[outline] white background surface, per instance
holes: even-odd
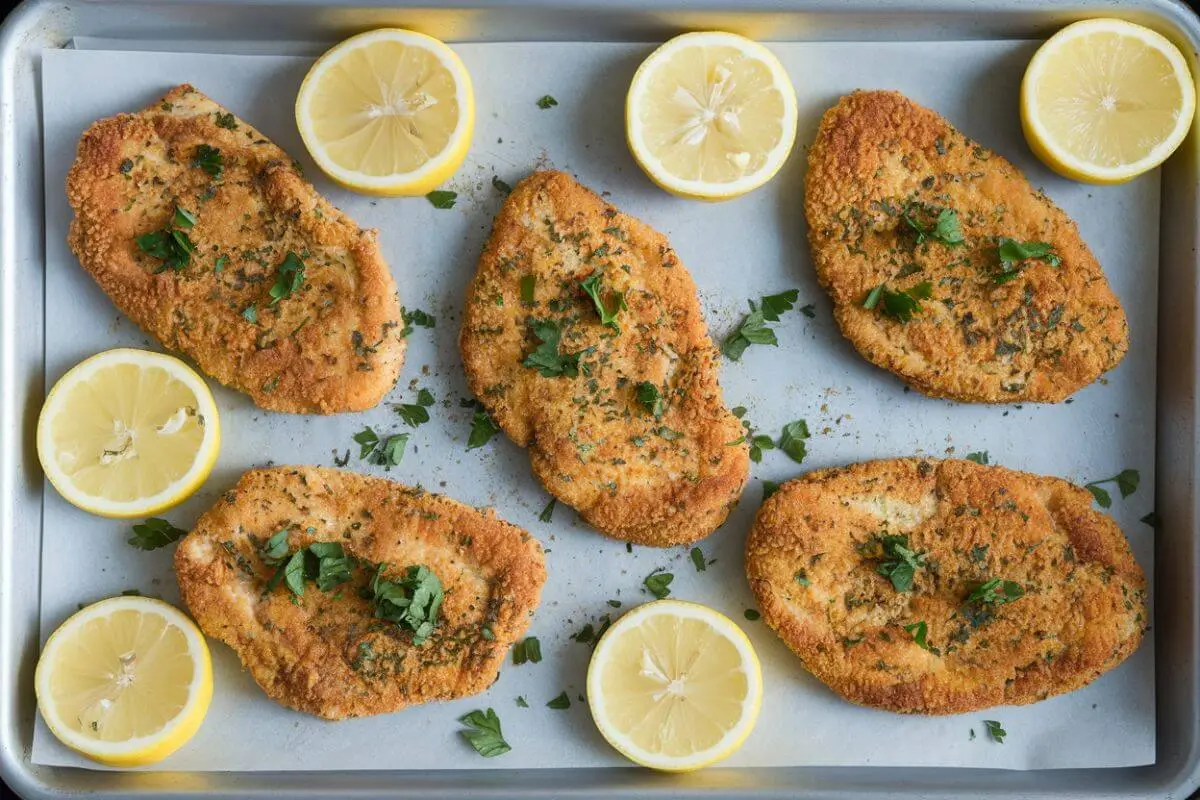
[[[227,647],[213,642],[216,693],[205,724],[193,741],[155,770],[448,769],[624,765],[596,733],[581,695],[589,649],[567,637],[611,610],[605,601],[644,602],[643,577],[661,566],[675,573],[672,596],[704,602],[726,612],[745,628],[762,658],[766,696],[759,725],[729,766],[828,765],[945,765],[1024,769],[1147,764],[1154,760],[1153,633],[1125,664],[1083,690],[1026,707],[939,718],[908,717],[850,706],[814,680],[763,623],[744,621],[743,611],[754,606],[742,569],[743,540],[760,498],[762,480],[784,481],[804,470],[870,458],[989,451],[993,463],[1084,482],[1139,468],[1143,488],[1112,508],[1146,573],[1152,574],[1152,530],[1137,520],[1152,509],[1159,181],[1155,173],[1120,187],[1090,187],[1057,178],[1036,161],[1022,141],[1017,111],[1018,82],[1036,42],[774,44],[799,93],[800,125],[795,151],[782,173],[761,191],[717,206],[675,199],[653,187],[631,160],[623,138],[623,101],[629,79],[651,45],[495,44],[457,47],[475,81],[478,118],[472,154],[450,187],[460,194],[454,210],[435,210],[425,199],[372,199],[338,189],[322,177],[301,146],[291,108],[310,58],[56,50],[44,53],[43,86],[47,221],[47,374],[51,383],[87,355],[119,345],[160,348],[119,313],[77,263],[64,242],[70,213],[62,188],[81,132],[95,119],[142,108],[177,83],[190,82],[260,129],[300,161],[318,188],[363,225],[376,227],[405,304],[437,315],[436,330],[415,329],[401,380],[388,402],[413,402],[413,380],[438,398],[432,421],[414,432],[404,461],[388,477],[440,491],[468,504],[496,506],[501,516],[530,530],[546,546],[549,579],[530,633],[541,638],[544,662],[507,668],[483,696],[336,724],[282,708],[265,697]],[[697,574],[685,549],[633,549],[594,533],[561,504],[549,525],[536,518],[549,498],[530,474],[527,456],[500,435],[483,449],[465,452],[471,412],[458,407],[466,391],[456,344],[463,293],[502,197],[490,186],[493,174],[510,183],[545,165],[568,170],[623,209],[666,233],[695,278],[711,330],[720,337],[744,314],[746,299],[794,287],[817,311],[815,320],[790,311],[776,327],[781,347],[749,347],[741,362],[722,365],[727,405],[745,405],[755,426],[775,435],[785,422],[804,417],[814,433],[802,470],[778,451],[765,453],[737,511],[700,547],[715,564]],[[843,93],[858,88],[896,88],[945,115],[965,133],[1008,157],[1076,219],[1130,315],[1131,351],[1119,368],[1065,405],[984,407],[926,399],[862,360],[839,334],[811,268],[801,204],[805,156],[821,113]],[[169,548],[147,554],[126,545],[130,525],[93,517],[66,504],[47,485],[42,566],[42,639],[80,605],[131,588],[178,603]],[[333,451],[355,450],[351,468],[382,473],[358,461],[351,435],[368,423],[381,432],[403,429],[388,404],[366,413],[320,418],[264,413],[243,396],[214,385],[225,434],[220,461],[204,489],[165,517],[185,528],[248,467],[273,462],[333,465]],[[489,705],[498,711],[512,752],[498,759],[480,759],[458,736],[457,716]],[[59,745],[38,719],[32,759],[38,764],[95,766]],[[1003,745],[988,740],[981,719],[1001,720],[1009,735]],[[569,711],[549,710],[543,704],[565,689],[573,700]],[[535,101],[548,93],[560,106],[541,111]]]

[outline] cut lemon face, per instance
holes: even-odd
[[[657,185],[676,195],[705,200],[728,200],[750,191],[770,180],[784,164],[794,143],[797,124],[797,101],[795,91],[781,63],[766,47],[733,33],[700,32],[681,35],[663,44],[642,63],[631,82],[626,105],[627,141],[638,164]]]
[[[93,356],[68,371],[52,388],[39,416],[37,435],[38,455],[47,478],[64,498],[80,508],[102,516],[124,518],[152,515],[178,504],[191,495],[209,475],[219,452],[219,418],[212,395],[201,377],[175,357],[133,349],[116,349]]]
[[[739,747],[755,725],[761,704],[762,684],[760,663],[747,637],[729,618],[707,607],[683,601],[666,600],[647,603],[627,613],[609,628],[593,652],[587,676],[588,704],[598,728],[611,745],[628,758],[644,766],[667,771],[694,770],[727,757]]]
[[[62,743],[99,762],[118,767],[142,766],[160,761],[188,741],[203,723],[212,695],[212,672],[209,651],[200,631],[184,614],[163,601],[137,596],[121,597],[101,601],[79,611],[60,626],[47,641],[36,668],[35,681],[39,710],[51,731]]]
[[[1188,65],[1178,48],[1160,34],[1139,25],[1115,19],[1093,19],[1069,25],[1054,35],[1036,52],[1027,69],[1021,86],[1021,115],[1025,136],[1032,150],[1048,167],[1067,177],[1086,182],[1104,184],[1125,182],[1159,165],[1175,151],[1190,129],[1195,109],[1195,87]]]
[[[302,84],[296,102],[297,125],[306,146],[316,163],[331,178],[351,190],[380,195],[424,195],[451,177],[463,162],[471,143],[475,115],[473,91],[469,75],[458,56],[443,42],[419,33],[398,29],[380,29],[352,37],[331,49],[313,65]]]

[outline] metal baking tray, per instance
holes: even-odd
[[[731,28],[767,41],[930,41],[1043,38],[1070,21],[1091,16],[1121,16],[1153,27],[1175,40],[1194,63],[1200,46],[1200,20],[1175,0],[1104,2],[937,0],[790,0],[499,0],[423,5],[405,0],[361,1],[332,5],[306,0],[182,0],[138,2],[32,0],[13,13],[0,31],[0,775],[25,797],[234,797],[284,794],[295,797],[587,797],[798,796],[827,798],[890,797],[1186,797],[1200,785],[1200,543],[1197,533],[1197,310],[1200,306],[1197,247],[1200,239],[1200,161],[1194,134],[1162,173],[1156,453],[1156,511],[1164,523],[1156,538],[1156,609],[1157,761],[1152,767],[1016,772],[977,769],[809,768],[712,769],[686,776],[657,775],[640,769],[259,773],[116,773],[36,766],[29,760],[36,709],[32,688],[38,641],[40,536],[43,482],[31,439],[44,387],[44,330],[55,322],[45,294],[41,103],[40,52],[85,36],[124,40],[130,49],[158,48],[164,40],[248,53],[308,50],[382,24],[413,27],[450,41],[660,41],[686,29]]]

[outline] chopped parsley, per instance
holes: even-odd
[[[702,550],[698,547],[693,547],[690,551],[690,557],[697,572],[704,572],[706,569],[706,562]]]
[[[277,570],[266,584],[266,591],[271,592],[282,581],[297,598],[304,596],[306,582],[314,582],[321,591],[326,592],[351,579],[351,569],[355,562],[353,558],[346,555],[341,544],[336,542],[314,542],[293,552],[289,558],[276,557],[281,551],[279,541],[283,543],[282,548],[286,548],[286,532],[284,538],[278,540],[279,533],[267,541],[271,556],[269,563],[278,564]],[[281,552],[286,556],[286,549]]]
[[[1025,595],[1025,590],[1019,583],[999,578],[993,578],[975,587],[967,597],[966,603],[982,606],[987,604],[1000,605],[1017,600]]]
[[[254,305],[247,306],[240,315],[247,321],[252,324],[258,324],[258,308]]]
[[[774,330],[767,326],[767,322],[778,322],[782,313],[793,308],[798,298],[798,290],[792,289],[778,294],[761,297],[758,305],[749,300],[750,311],[721,344],[721,351],[724,356],[735,361],[739,360],[746,349],[753,344],[777,346],[778,342]]]
[[[907,535],[884,535],[878,538],[882,551],[883,561],[877,568],[877,572],[890,580],[895,590],[902,592],[911,589],[916,570],[925,565],[926,554],[912,550]]]
[[[658,387],[652,383],[643,381],[636,384],[635,391],[635,398],[642,407],[657,420],[662,418],[664,411],[664,402]]]
[[[236,119],[232,113],[228,112],[219,112],[214,112],[216,125],[221,128],[232,130],[238,130],[238,125]]]
[[[673,574],[665,572],[661,570],[657,570],[645,578],[644,585],[648,592],[656,598],[661,600],[670,595],[670,591],[669,587],[674,578]]]
[[[454,207],[458,195],[455,191],[439,190],[429,192],[425,198],[437,209],[450,209]]]
[[[537,105],[541,110],[546,110],[558,105],[557,99],[549,95],[544,95],[537,101]]]
[[[1003,743],[1007,733],[999,721],[991,720],[983,720],[987,732],[992,740],[998,743]]]
[[[299,290],[303,286],[305,277],[305,265],[298,255],[290,251],[286,255],[284,261],[279,265],[276,281],[269,291],[272,306],[276,304]]]
[[[520,665],[528,662],[537,664],[541,662],[542,658],[540,647],[540,642],[537,637],[530,636],[516,643],[513,647],[513,661],[514,665]]]
[[[499,432],[500,428],[486,411],[478,410],[473,414],[471,431],[468,438],[467,449],[475,449],[483,446],[489,442],[491,438]]]
[[[981,465],[989,465],[989,455],[987,451],[970,452],[965,459]]]
[[[949,246],[955,246],[964,243],[964,238],[957,212],[949,208],[937,209],[921,203],[909,203],[902,213],[903,220],[916,234],[916,244],[921,244],[928,240],[937,241]]]
[[[414,309],[410,311],[402,307],[401,310],[401,316],[404,322],[404,326],[400,333],[400,338],[405,338],[411,334],[415,326],[426,328],[434,328],[436,325],[436,318],[420,309]]]
[[[1001,267],[1000,271],[993,274],[993,282],[998,285],[1006,283],[1017,277],[1021,270],[1023,262],[1030,260],[1040,260],[1057,269],[1061,264],[1061,259],[1054,251],[1051,244],[1043,242],[1020,242],[1008,237],[1000,237],[997,244],[997,253]]]
[[[602,324],[611,328],[620,334],[620,327],[616,320],[619,313],[627,308],[623,292],[611,291],[608,298],[611,304],[602,297],[602,289],[600,285],[601,270],[597,270],[584,280],[580,282],[580,287],[592,300]]]
[[[289,551],[289,534],[288,529],[284,528],[271,536],[260,550],[260,555],[265,564],[269,566],[276,566],[284,561]]]
[[[429,389],[423,388],[418,391],[416,404],[399,404],[393,408],[407,425],[414,428],[429,421],[430,417],[428,408],[434,405],[434,399]]]
[[[1160,528],[1160,519],[1154,510],[1139,519],[1141,522],[1155,529]]]
[[[760,612],[754,609],[746,609],[744,612],[744,618],[749,621],[755,621],[760,620],[761,616]]]
[[[560,376],[575,377],[579,374],[579,359],[583,355],[591,352],[592,347],[573,354],[565,355],[559,354],[559,344],[562,333],[557,324],[549,320],[530,319],[529,324],[540,343],[522,362],[524,366],[537,369],[543,377],[556,377]]]
[[[799,464],[803,462],[806,455],[806,445],[804,440],[811,437],[805,420],[801,419],[786,424],[783,428],[778,447],[794,461]]]
[[[1085,484],[1085,488],[1092,494],[1098,504],[1103,508],[1110,508],[1112,501],[1109,492],[1101,487],[1102,484],[1115,483],[1123,499],[1128,497],[1136,491],[1140,482],[1140,472],[1135,469],[1124,469],[1117,475]]]
[[[793,577],[794,581],[801,586],[806,588],[811,585],[810,580],[805,569],[802,568],[795,573]]]
[[[185,209],[177,206],[172,216],[172,223],[165,228],[137,236],[135,241],[141,251],[162,262],[155,273],[170,269],[180,272],[189,265],[191,254],[195,252],[195,247],[185,230],[193,227],[197,218]]]
[[[570,708],[571,703],[567,694],[564,690],[561,694],[546,703],[546,707],[556,710],[565,710]]]
[[[390,580],[382,578],[387,564],[379,564],[369,587],[375,607],[374,618],[388,620],[413,631],[413,644],[418,647],[429,637],[437,623],[439,611],[444,598],[444,590],[438,576],[423,565],[410,566],[400,580]]]
[[[780,486],[777,482],[769,481],[764,480],[762,484],[763,488],[763,492],[762,501],[764,502],[779,490]]]
[[[556,506],[556,499],[552,498],[539,514],[539,520],[545,523],[551,523],[553,513]]]
[[[923,649],[928,650],[932,649],[927,642],[927,632],[928,630],[926,621],[918,621],[911,624],[903,626],[905,631],[912,634],[914,642]]]
[[[523,696],[518,696],[515,701],[518,707],[523,708],[529,708],[528,703]]]
[[[883,313],[902,323],[910,322],[914,313],[922,309],[920,301],[930,299],[932,295],[932,282],[923,281],[906,290],[892,291],[887,289],[885,284],[881,284],[870,291],[864,300],[863,307],[869,310],[878,308]]]
[[[499,718],[490,706],[486,711],[475,710],[459,718],[459,722],[468,727],[459,731],[462,736],[482,757],[489,758],[499,756],[511,751],[509,744],[504,740]]]
[[[166,520],[161,518],[149,518],[144,523],[132,525],[133,535],[128,539],[127,543],[141,550],[149,551],[161,548],[176,541],[187,533],[187,531],[176,527]]]
[[[221,179],[223,172],[223,158],[219,149],[206,144],[200,144],[195,149],[191,166],[200,168],[214,179]]]
[[[372,428],[368,427],[353,436],[353,440],[360,445],[360,460],[365,459],[371,464],[388,467],[397,466],[401,463],[410,434],[406,433],[391,435],[381,440]]]
[[[493,187],[499,192],[506,195],[512,192],[512,186],[507,183],[494,174],[491,181]]]

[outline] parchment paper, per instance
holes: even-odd
[[[415,431],[404,461],[388,477],[447,493],[465,503],[496,506],[501,516],[532,531],[548,549],[549,581],[530,633],[541,637],[544,662],[507,668],[483,696],[336,724],[285,709],[266,698],[227,647],[213,642],[216,692],[207,720],[194,740],[155,770],[456,769],[626,765],[597,735],[582,697],[589,648],[567,637],[608,612],[610,598],[629,606],[648,600],[641,581],[656,567],[674,572],[672,595],[716,606],[744,626],[762,659],[767,698],[756,730],[727,765],[942,765],[1022,769],[1141,765],[1155,760],[1153,634],[1125,664],[1085,689],[1030,706],[939,719],[904,716],[850,706],[815,681],[764,624],[743,619],[753,602],[742,569],[743,542],[765,480],[782,481],[803,471],[778,451],[767,453],[735,514],[700,546],[714,564],[697,574],[685,549],[632,549],[594,533],[561,504],[548,525],[536,517],[549,498],[531,476],[526,455],[500,435],[482,450],[465,451],[471,412],[458,407],[466,391],[456,344],[464,290],[502,197],[490,184],[493,174],[512,184],[537,166],[566,168],[620,207],[667,233],[698,284],[710,329],[720,336],[744,314],[746,299],[792,287],[817,308],[815,320],[791,311],[777,327],[780,348],[751,347],[740,362],[722,365],[727,404],[747,406],[754,425],[773,434],[792,419],[806,418],[814,433],[803,470],[878,457],[989,451],[993,463],[1084,482],[1139,468],[1142,488],[1112,508],[1147,573],[1152,574],[1152,529],[1137,520],[1153,508],[1156,309],[1159,179],[1155,173],[1119,187],[1094,188],[1057,178],[1036,161],[1022,141],[1017,112],[1018,83],[1035,42],[775,44],[800,94],[800,128],[796,148],[785,170],[765,188],[732,202],[711,205],[672,198],[649,183],[627,153],[623,130],[624,93],[649,44],[488,44],[457,47],[476,83],[478,123],[470,159],[448,186],[460,193],[456,208],[436,211],[425,199],[373,199],[337,189],[311,164],[293,124],[293,100],[310,60],[302,57],[63,50],[45,52],[43,69],[47,228],[47,372],[50,383],[83,357],[119,345],[159,348],[118,312],[76,262],[64,243],[70,213],[62,187],[81,132],[95,119],[141,108],[176,83],[190,82],[257,126],[302,163],[318,188],[363,225],[377,227],[405,304],[437,314],[436,330],[416,329],[400,383],[387,400],[411,403],[414,381],[438,397],[432,421]],[[860,358],[840,335],[811,268],[801,204],[805,155],[821,114],[839,95],[857,87],[896,88],[945,115],[965,132],[1010,158],[1076,219],[1129,313],[1133,346],[1121,367],[1065,405],[982,407],[926,399]],[[132,588],[178,602],[169,549],[146,554],[125,544],[130,525],[76,511],[46,486],[42,580],[42,637],[82,604]],[[270,462],[330,464],[364,425],[399,431],[402,423],[386,404],[367,413],[322,418],[263,413],[242,396],[213,384],[225,432],[220,462],[204,489],[166,517],[185,528],[246,468]],[[458,715],[494,706],[513,751],[499,759],[481,759],[458,737]],[[58,744],[38,720],[32,759],[38,764],[95,767]],[[1009,733],[1003,745],[990,741],[981,722],[999,719]],[[573,702],[565,712],[544,704],[565,689]],[[535,101],[549,93],[559,106],[541,111]],[[352,468],[380,473],[354,459]]]

